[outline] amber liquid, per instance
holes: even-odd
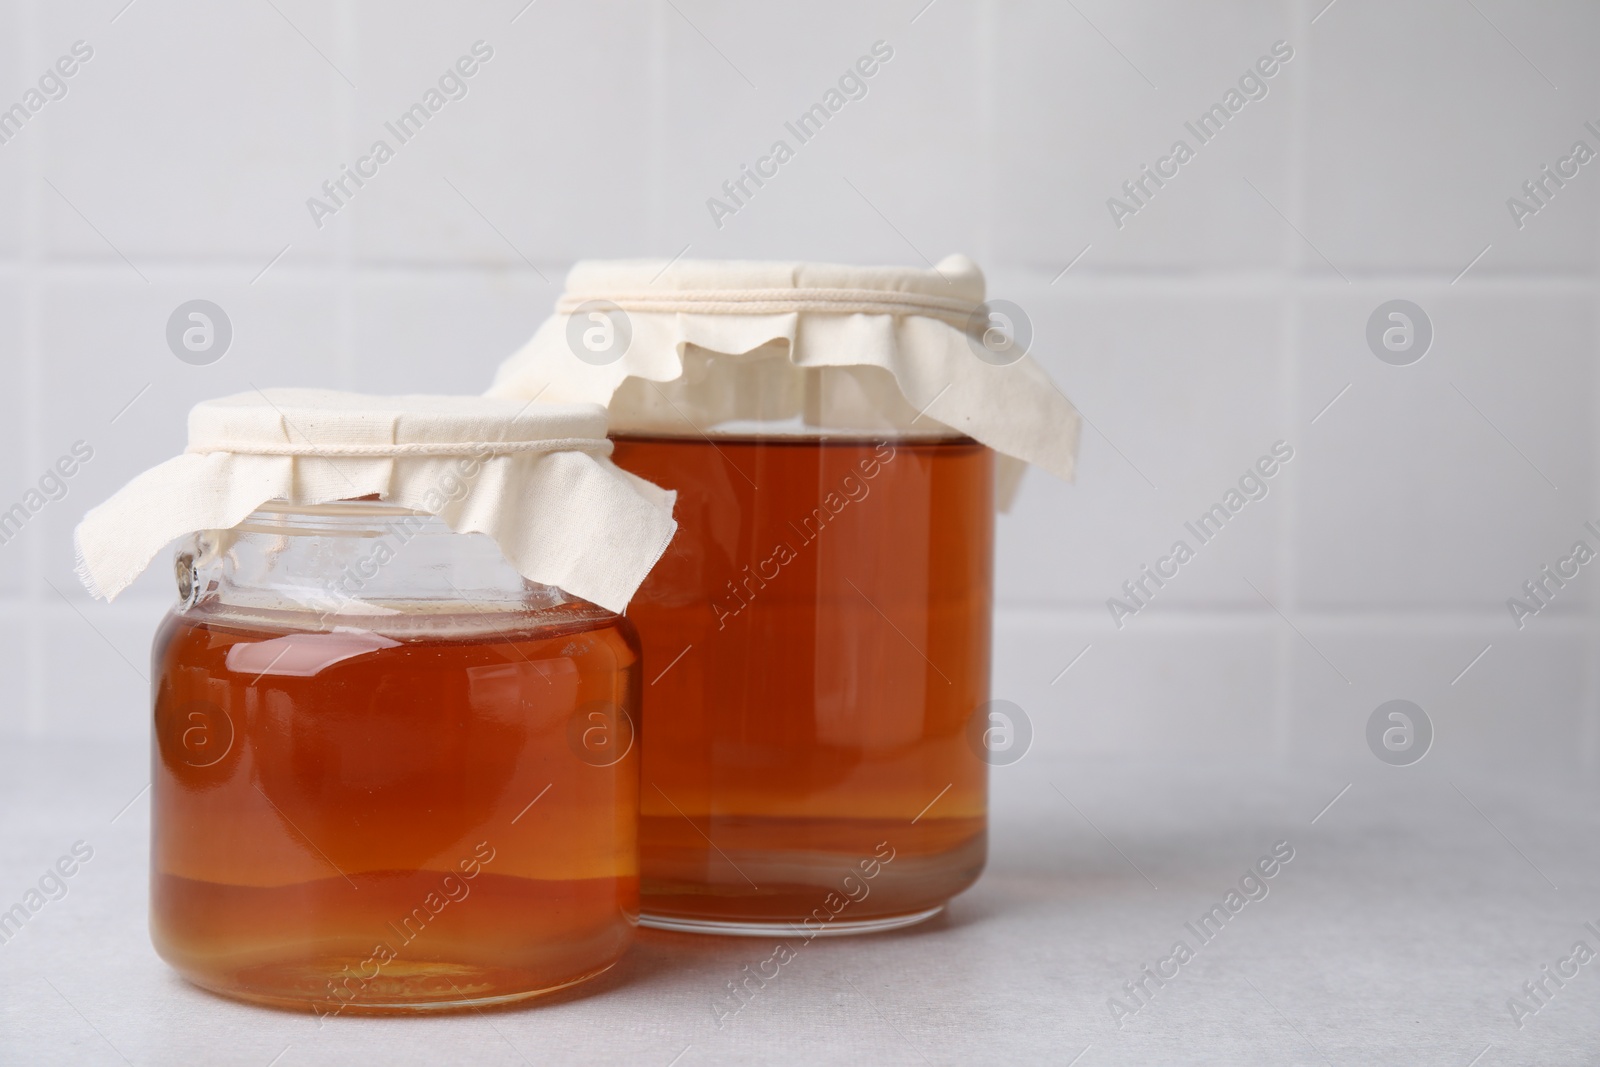
[[[552,623],[529,630],[526,615],[408,617],[381,634],[299,631],[286,619],[215,616],[202,605],[167,619],[155,646],[151,930],[158,953],[193,982],[229,995],[323,1014],[434,1009],[512,1000],[572,984],[607,968],[627,949],[637,918],[637,746],[626,718],[637,710],[638,643],[626,621],[582,603],[542,615]]]
[[[992,453],[968,439],[924,443],[777,439],[617,437],[613,459],[625,469],[678,492],[676,539],[627,610],[643,642],[645,662],[640,833],[643,912],[649,917],[734,924],[803,922],[821,911],[831,924],[867,923],[935,908],[977,879],[985,858],[987,765],[970,746],[968,727],[989,689],[994,484]],[[861,895],[841,881],[885,844],[893,854]]]

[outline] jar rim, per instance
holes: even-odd
[[[280,499],[263,502],[230,529],[209,531],[212,536],[248,535],[361,537],[366,538],[381,536],[396,524],[405,525],[414,535],[423,533],[456,534],[437,514],[375,499],[356,498],[313,503],[298,503]]]
[[[288,515],[333,516],[414,516],[429,515],[433,513],[369,498],[354,498],[350,499],[311,503],[296,503],[281,499],[269,500],[257,506],[254,511]]]

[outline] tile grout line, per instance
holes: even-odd
[[[666,27],[668,12],[665,4],[651,4],[646,46],[647,50],[649,99],[648,108],[648,147],[646,163],[646,232],[656,247],[667,243],[665,231],[666,209],[665,205],[668,113],[670,101],[666,98],[669,84]]]
[[[333,260],[337,273],[338,312],[341,343],[336,365],[339,376],[349,389],[360,392],[384,392],[379,383],[366,384],[358,380],[360,361],[356,350],[358,339],[354,245],[355,221],[354,217],[336,235],[337,251]],[[347,67],[353,68],[358,79],[365,81],[366,72],[360,61],[364,58],[360,45],[354,0],[339,0],[335,9],[343,59]],[[343,154],[356,144],[357,126],[355,95],[330,84],[328,91],[333,97]]]
[[[1595,647],[1600,638],[1600,597],[1592,597],[1588,611],[1588,631],[1585,646],[1582,682],[1580,689],[1582,704],[1578,729],[1580,773],[1592,783],[1600,776],[1600,650]],[[1595,502],[1600,500],[1600,434],[1591,429],[1590,459],[1593,466],[1588,486],[1588,510],[1591,516],[1595,514]],[[1600,300],[1591,305],[1590,322],[1591,335],[1589,341],[1591,354],[1600,342]],[[1591,379],[1590,396],[1590,416],[1593,420],[1600,412],[1600,373]],[[1600,252],[1600,228],[1592,232],[1592,239]]]
[[[1351,267],[1352,283],[1298,270],[1237,268],[1221,265],[1207,269],[1160,264],[1127,269],[1077,266],[1055,287],[1060,291],[1154,296],[1160,298],[1196,295],[1246,297],[1288,293],[1349,293],[1351,284],[1376,290],[1399,287],[1432,288],[1442,292],[1533,293],[1546,296],[1589,296],[1600,279],[1600,271],[1550,270],[1519,271],[1465,278],[1452,291],[1448,274],[1423,266],[1394,267],[1363,273]],[[352,251],[348,258],[351,268],[375,280],[439,280],[442,276],[473,279],[538,277],[529,267],[468,260],[427,262],[364,258]],[[0,256],[0,278],[36,271],[50,281],[101,280],[126,273],[126,265],[114,260],[41,255],[33,262],[18,256]],[[222,272],[236,273],[246,280],[261,271],[262,258],[180,256],[169,258],[142,255],[141,266],[168,275],[183,273],[212,276]],[[1015,274],[1017,283],[1037,282],[1042,288],[1061,275],[1061,261],[1045,264],[1022,261],[998,260],[982,265],[992,275]],[[272,267],[269,278],[291,277],[305,283],[336,278],[339,270],[336,259],[299,261],[292,255]],[[573,257],[533,259],[534,267],[559,273],[572,264]]]
[[[994,148],[997,140],[995,116],[997,87],[996,72],[996,44],[999,30],[994,0],[980,0],[975,13],[977,24],[975,30],[977,83],[976,90],[979,121],[979,143],[982,147],[978,172],[981,212],[976,221],[976,245],[980,256],[988,258],[995,249],[997,169],[992,161],[997,157]]]
[[[27,482],[35,479],[44,455],[42,413],[44,396],[43,311],[41,270],[43,241],[40,191],[44,179],[37,135],[23,142],[25,186],[22,201],[24,214],[20,248],[24,277],[19,291],[24,377],[22,392],[27,408],[22,414],[22,452],[24,468],[18,475]],[[43,627],[30,626],[26,628],[26,731],[29,736],[43,736],[47,722],[44,666],[47,638]],[[28,612],[35,612],[43,601],[42,576],[46,555],[40,530],[23,539],[27,570],[21,583],[21,598]],[[15,10],[22,23],[16,46],[21,69],[32,69],[32,59],[43,53],[40,25],[40,0],[19,4]]]
[[[1303,63],[1290,87],[1290,133],[1285,145],[1289,192],[1284,204],[1292,217],[1303,220],[1308,195],[1304,125],[1308,113],[1307,86],[1316,66],[1314,52],[1307,32],[1296,50]],[[1281,431],[1292,446],[1300,435],[1297,423],[1301,324],[1301,294],[1298,286],[1289,286],[1279,299]],[[1285,609],[1301,615],[1300,591],[1296,579],[1300,548],[1295,539],[1299,509],[1295,470],[1280,488],[1282,496],[1276,523],[1278,540],[1274,557],[1278,594]],[[1295,741],[1294,691],[1294,652],[1290,632],[1280,630],[1275,633],[1274,749],[1282,760],[1289,760]],[[1307,25],[1307,0],[1285,0],[1282,10],[1293,26]],[[1300,262],[1305,251],[1299,241],[1290,241],[1286,235],[1290,271]]]
[[[1281,498],[1276,523],[1278,543],[1273,553],[1280,601],[1297,616],[1302,616],[1296,577],[1299,548],[1295,538],[1298,514],[1297,471],[1290,471],[1279,488]],[[1300,299],[1290,294],[1279,303],[1281,337],[1280,372],[1282,434],[1292,444],[1298,435],[1294,422],[1298,384]],[[1274,749],[1283,760],[1289,758],[1294,742],[1294,653],[1290,631],[1275,630],[1275,726]]]
[[[1595,647],[1600,638],[1600,597],[1591,596],[1588,611],[1588,638],[1585,642],[1583,679],[1580,688],[1582,703],[1578,725],[1580,767],[1583,774],[1591,782],[1600,777],[1600,650]],[[1594,501],[1600,500],[1600,434],[1591,430],[1590,458],[1593,466],[1589,483],[1589,513],[1594,514]],[[1591,352],[1600,340],[1600,300],[1591,307]],[[1591,418],[1600,412],[1600,374],[1596,374],[1591,382],[1590,394]],[[1596,231],[1596,243],[1600,245],[1600,231]]]

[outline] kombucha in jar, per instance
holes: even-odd
[[[891,928],[924,919],[977,879],[985,862],[987,765],[969,746],[971,718],[989,695],[994,476],[992,452],[968,438],[746,436],[678,437],[616,434],[614,460],[625,469],[678,491],[679,534],[630,607],[651,669],[642,725],[641,856],[646,923],[676,929],[726,933],[804,926],[829,934]]]
[[[177,566],[181,603],[163,623],[154,647],[151,934],[160,956],[199,986],[242,999],[329,1014],[421,1011],[514,1001],[574,984],[609,968],[630,944],[638,912],[636,716],[640,682],[638,640],[624,617],[517,575],[483,535],[457,535],[435,517],[367,501],[263,509],[230,532],[225,552],[202,533],[180,549]]]
[[[1035,333],[1025,310],[1006,300],[989,301],[983,271],[958,254],[926,269],[825,263],[693,260],[584,261],[573,266],[552,317],[498,370],[491,397],[606,404],[616,465],[675,493],[679,532],[628,608],[647,663],[641,713],[641,924],[711,934],[823,936],[892,929],[927,919],[979,878],[986,858],[988,768],[1017,760],[1012,721],[990,689],[995,508],[1010,500],[1027,463],[1072,478],[1079,416],[1030,353]]]

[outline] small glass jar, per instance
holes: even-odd
[[[626,618],[521,576],[484,534],[456,534],[438,517],[368,499],[321,505],[265,505],[232,530],[194,535],[176,556],[179,602],[160,628],[153,652],[154,698],[151,933],[159,954],[193,983],[232,997],[318,1012],[416,1012],[509,1002],[566,987],[607,970],[627,949],[639,917],[637,860],[639,643]]]

